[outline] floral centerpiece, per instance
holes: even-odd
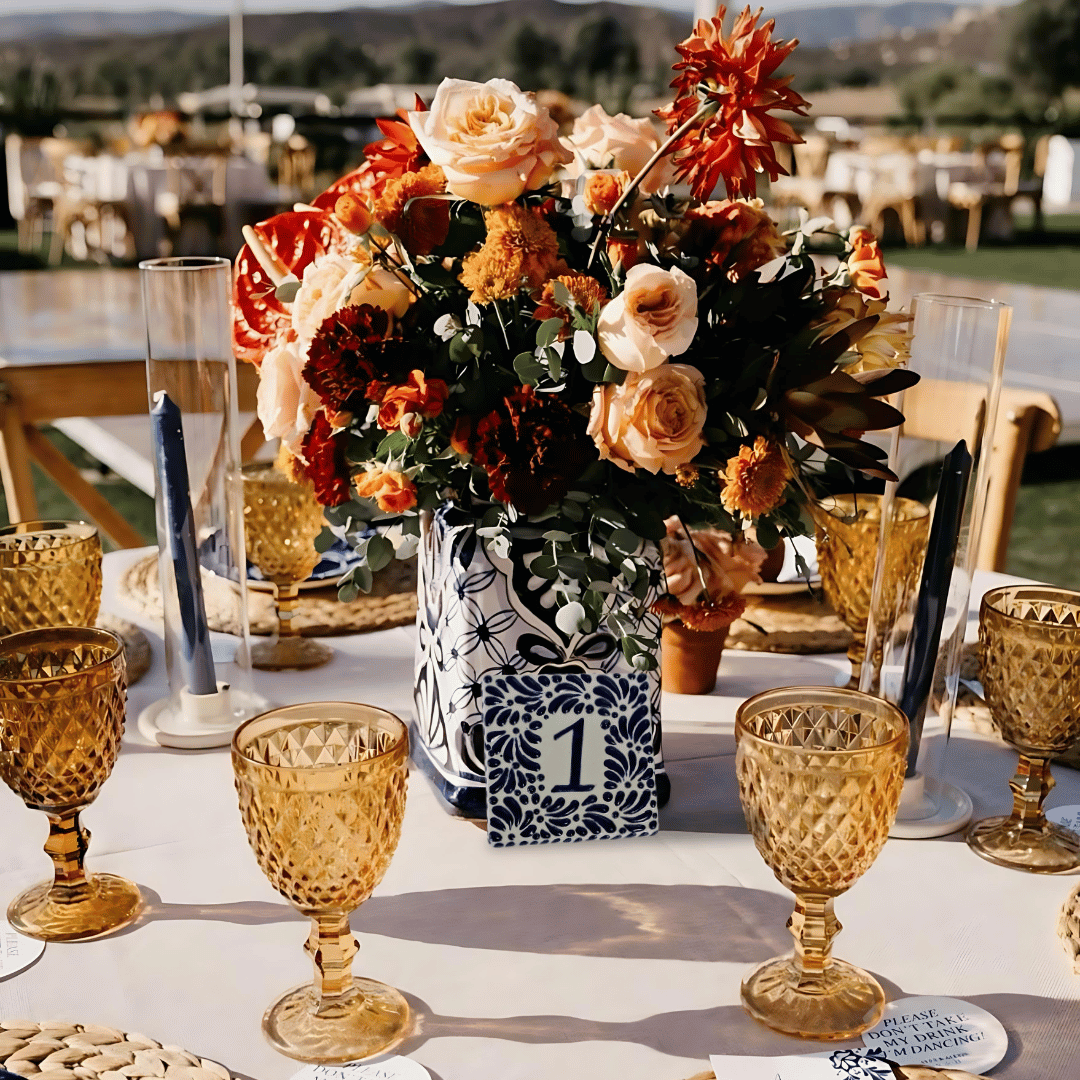
[[[778,110],[802,116],[807,104],[775,71],[797,43],[779,43],[747,8],[725,35],[723,8],[678,47],[673,103],[659,113],[666,135],[649,122],[589,109],[563,138],[545,109],[511,82],[444,80],[430,103],[380,124],[384,138],[366,148],[366,161],[312,202],[250,228],[235,266],[235,344],[238,355],[260,366],[259,412],[266,435],[283,441],[295,471],[311,480],[332,526],[354,544],[361,563],[340,584],[345,597],[369,586],[372,571],[415,552],[429,513],[471,528],[465,551],[490,567],[528,567],[519,592],[532,590],[559,640],[548,650],[557,661],[572,656],[571,642],[606,634],[627,670],[655,671],[659,620],[650,612],[660,583],[657,548],[668,520],[737,534],[752,523],[763,546],[807,530],[805,471],[814,452],[882,477],[885,453],[861,437],[903,419],[883,398],[916,380],[904,369],[904,318],[885,314],[884,268],[877,242],[863,229],[834,239],[839,254],[828,274],[818,269],[806,248],[822,219],[783,237],[756,196],[756,176],[783,174],[773,144],[800,140]],[[495,606],[478,634],[491,666],[524,665],[521,652],[497,644],[506,611]],[[464,700],[476,706],[479,666],[462,676]],[[473,582],[455,578],[458,605],[480,595]]]

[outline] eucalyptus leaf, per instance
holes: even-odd
[[[546,347],[550,345],[557,339],[558,335],[564,324],[562,318],[553,318],[542,321],[538,330],[536,340],[539,347]]]
[[[573,348],[574,354],[580,364],[584,365],[593,360],[597,353],[597,347],[596,340],[593,335],[584,330],[576,330],[573,336]]]
[[[394,547],[390,540],[379,533],[370,538],[367,547],[367,563],[372,572],[376,572],[386,567],[394,559]]]
[[[569,309],[574,303],[573,298],[564,283],[556,278],[553,282],[553,294],[555,302],[561,306]]]
[[[556,626],[564,633],[570,635],[577,633],[581,628],[586,619],[586,612],[584,606],[579,601],[572,601],[558,609],[555,615]]]

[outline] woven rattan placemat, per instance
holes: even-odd
[[[336,586],[302,591],[294,621],[301,634],[312,636],[342,635],[386,629],[411,623],[416,616],[416,561],[393,561],[376,575],[372,590],[349,604],[338,601]],[[157,558],[156,554],[141,558],[124,572],[118,586],[118,596],[140,612],[160,621],[163,617]],[[203,583],[208,622],[211,630],[237,634],[230,585],[204,570]],[[258,635],[270,635],[276,627],[272,594],[248,588],[248,614],[251,633]]]
[[[725,645],[729,648],[792,654],[845,652],[852,641],[851,632],[817,590],[813,592],[804,587],[784,595],[762,595],[746,594],[747,608],[743,617],[732,623]]]
[[[0,1069],[39,1080],[139,1080],[151,1078],[166,1080],[231,1080],[230,1072],[222,1066],[175,1046],[164,1045],[144,1035],[124,1032],[108,1027],[55,1021],[36,1022],[12,1019],[0,1021]]]

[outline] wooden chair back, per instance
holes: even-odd
[[[1049,449],[1061,433],[1060,411],[1052,397],[1042,392],[1020,388],[1004,387],[1001,392],[989,463],[989,481],[985,514],[975,565],[979,569],[1003,571],[1025,458],[1028,453]],[[986,395],[984,386],[973,384],[924,379],[906,392],[902,406],[906,419],[901,433],[906,436],[951,445],[963,437],[972,449],[980,444],[985,427]]]

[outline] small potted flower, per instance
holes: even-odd
[[[731,623],[742,615],[747,603],[741,594],[749,583],[761,583],[760,571],[767,558],[766,550],[743,534],[736,535],[713,528],[687,530],[677,516],[666,519],[666,536],[661,542],[667,593],[656,601],[652,608],[664,618],[661,643],[662,688],[668,692],[705,695],[714,689],[723,646]]]

